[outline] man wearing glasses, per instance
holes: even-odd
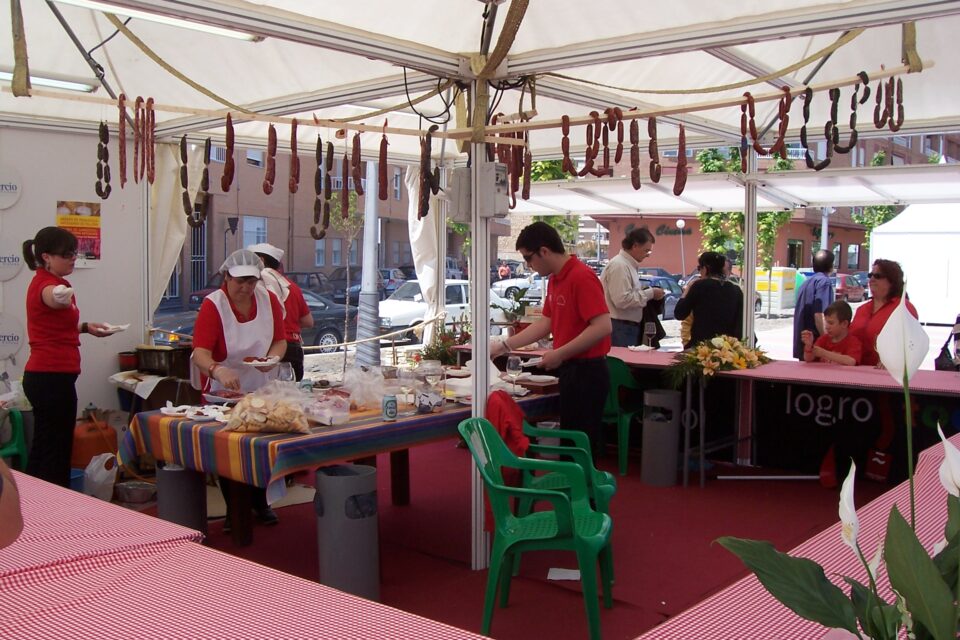
[[[655,239],[652,233],[645,227],[632,229],[622,241],[620,253],[611,259],[600,276],[604,291],[606,303],[610,311],[612,326],[611,342],[613,346],[627,347],[639,344],[643,327],[644,310],[650,300],[662,300],[665,294],[664,289],[657,287],[642,289],[638,270],[642,261],[651,253]]]
[[[557,230],[539,220],[524,228],[518,236],[516,247],[529,267],[542,276],[551,276],[543,306],[543,317],[515,336],[492,338],[490,346],[491,358],[509,352],[553,334],[553,349],[544,353],[541,366],[548,370],[556,370],[559,378],[561,428],[583,430],[590,436],[593,445],[598,445],[604,403],[608,392],[609,380],[605,359],[610,347],[611,321],[602,286],[592,269],[573,256],[567,254]],[[598,446],[593,446],[593,452],[599,451]]]
[[[834,254],[826,250],[821,250],[814,254],[813,263],[814,274],[804,281],[797,293],[797,297],[794,314],[794,338],[793,356],[802,362],[804,358],[804,344],[801,337],[803,331],[812,331],[814,341],[825,333],[823,312],[834,300],[834,292],[829,275],[833,271]]]

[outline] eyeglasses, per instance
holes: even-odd
[[[69,260],[75,259],[77,256],[77,252],[73,251],[70,251],[57,254],[51,254],[56,255],[64,259]]]
[[[522,258],[523,258],[526,264],[531,264],[532,261],[534,257],[538,255],[539,251],[539,250],[527,255],[526,255],[522,253],[520,254]]]
[[[882,279],[886,277],[883,274],[874,272],[870,272],[869,274],[868,272],[868,278],[871,279]]]

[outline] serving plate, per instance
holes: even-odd
[[[265,367],[275,365],[280,362],[280,358],[277,356],[272,356],[260,359],[252,361],[248,361],[244,360],[243,364],[253,367]]]

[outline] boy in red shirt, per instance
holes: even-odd
[[[852,319],[852,309],[846,301],[837,301],[828,306],[823,313],[825,333],[814,341],[812,332],[808,330],[801,331],[801,337],[804,347],[804,361],[809,362],[830,362],[843,365],[854,366],[859,365],[862,357],[862,345],[859,339],[849,333],[849,326]]]

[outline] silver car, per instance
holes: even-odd
[[[491,289],[496,293],[502,297],[511,300],[515,300],[515,294],[523,289],[527,290],[523,297],[524,300],[529,300],[538,303],[542,302],[546,282],[547,278],[535,273],[533,273],[526,277],[506,279],[496,281],[491,285]]]

